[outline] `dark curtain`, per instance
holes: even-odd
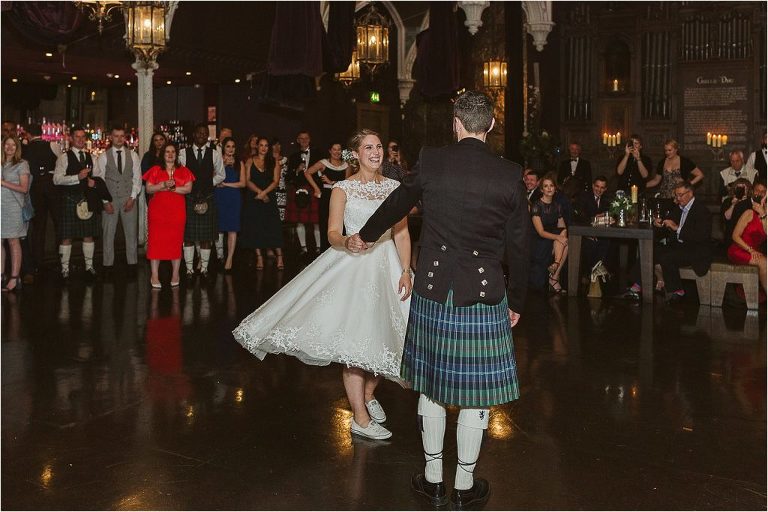
[[[323,70],[328,73],[342,73],[350,66],[352,53],[355,43],[355,30],[354,26],[355,2],[339,1],[330,2],[328,28],[323,58]]]
[[[458,41],[458,28],[452,2],[430,2],[430,27],[417,35],[417,54],[413,74],[416,81],[417,90],[424,96],[432,98],[454,94],[459,88],[460,81]]]
[[[314,78],[322,73],[323,62],[322,51],[323,27],[320,12],[320,3],[310,1],[300,2],[277,2],[268,61],[268,72],[264,87],[264,95],[268,101],[275,101],[279,103],[293,103],[316,97]]]
[[[57,2],[51,1],[35,2],[26,1],[22,2],[14,2],[9,17],[12,23],[22,36],[36,43],[44,45],[59,44],[64,44],[72,40],[86,19],[85,15],[71,2]]]

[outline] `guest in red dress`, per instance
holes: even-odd
[[[148,233],[147,256],[151,264],[151,284],[153,288],[161,288],[158,273],[160,260],[172,260],[172,270],[171,287],[179,286],[179,272],[186,218],[186,205],[184,195],[190,194],[195,177],[189,169],[179,164],[176,146],[168,142],[163,149],[164,165],[151,167],[142,177],[146,182],[146,189],[149,194],[154,194],[148,206]]]
[[[728,250],[728,259],[735,264],[758,266],[761,286],[766,290],[766,256],[758,250],[766,243],[766,198],[764,197],[758,202],[752,202],[752,209],[744,212],[739,219],[734,229],[732,236],[733,242]]]

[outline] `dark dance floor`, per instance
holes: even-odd
[[[369,442],[349,438],[348,421],[351,416],[342,386],[340,366],[308,367],[284,356],[258,361],[235,343],[229,331],[296,272],[296,262],[280,274],[270,265],[260,273],[242,261],[233,275],[214,274],[207,284],[196,280],[175,290],[150,291],[147,269],[142,266],[135,281],[120,273],[110,282],[85,283],[77,276],[65,287],[52,274],[16,294],[2,294],[2,509],[303,509],[423,509],[409,489],[410,474],[424,468],[413,393],[386,381],[376,394],[388,413],[391,442]],[[766,315],[748,315],[744,308],[718,309],[687,304],[680,307],[646,306],[618,300],[576,299],[532,295],[514,337],[522,395],[517,402],[494,408],[476,475],[489,478],[493,491],[487,509],[766,509]],[[455,469],[455,411],[449,412],[445,477],[450,490]]]

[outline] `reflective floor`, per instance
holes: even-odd
[[[377,392],[395,436],[388,442],[368,442],[349,438],[349,411],[338,366],[308,367],[282,355],[259,362],[234,342],[229,330],[298,271],[295,260],[284,273],[269,265],[259,273],[242,258],[233,275],[216,274],[207,283],[196,280],[177,289],[151,291],[145,266],[134,281],[121,272],[111,281],[88,284],[76,277],[65,287],[51,273],[17,294],[2,294],[2,509],[370,509],[424,509],[409,490],[410,475],[424,466],[416,420],[416,394],[385,381]],[[621,301],[532,295],[515,334],[522,399],[494,409],[476,474],[490,479],[493,491],[487,509],[766,509],[766,318],[735,308],[722,310],[689,304],[672,308]],[[450,412],[446,439],[446,481],[451,487],[455,468],[455,411]]]

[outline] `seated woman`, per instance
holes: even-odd
[[[540,187],[542,195],[531,207],[532,222],[537,235],[532,238],[530,280],[532,287],[543,289],[548,278],[549,289],[554,292],[559,293],[564,291],[560,283],[560,274],[563,268],[567,257],[568,239],[562,206],[554,199],[557,188],[554,174],[548,174],[541,180]]]
[[[758,267],[759,278],[762,288],[766,290],[766,256],[759,251],[766,240],[766,197],[762,196],[759,203],[752,202],[752,209],[745,211],[739,219],[733,231],[732,238],[732,243],[728,250],[728,257],[731,262],[738,265],[749,265]]]
[[[721,207],[721,217],[723,224],[723,246],[726,250],[731,244],[733,231],[738,221],[745,211],[752,209],[752,200],[753,195],[764,195],[764,186],[758,184],[753,187],[753,184],[744,178],[739,178],[727,186],[727,196],[723,201]]]

